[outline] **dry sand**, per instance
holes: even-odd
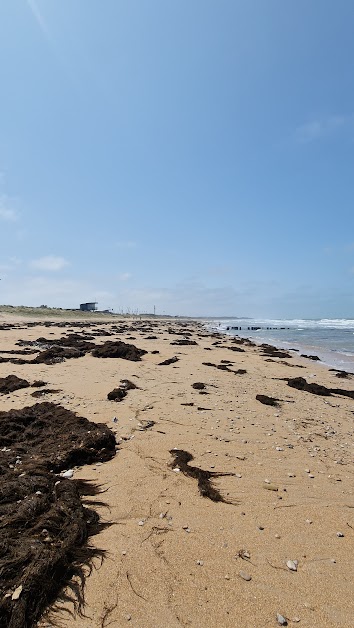
[[[114,523],[91,541],[108,554],[87,579],[85,617],[60,612],[58,617],[66,628],[134,626],[138,628],[217,627],[259,628],[277,626],[277,613],[304,627],[354,626],[353,578],[354,574],[353,420],[354,400],[341,395],[319,396],[289,387],[281,378],[298,377],[334,388],[354,390],[354,378],[342,379],[322,366],[292,354],[285,365],[280,357],[267,361],[259,347],[244,347],[245,353],[229,350],[234,345],[230,337],[211,337],[199,323],[161,320],[126,322],[133,329],[109,338],[95,338],[95,343],[119,339],[149,351],[140,362],[117,359],[98,359],[89,354],[53,365],[0,363],[0,378],[12,374],[31,380],[44,379],[50,388],[61,391],[45,397],[95,422],[105,422],[116,434],[118,445],[116,457],[108,462],[75,470],[74,478],[92,479],[103,487],[106,507],[98,509],[102,519]],[[213,483],[228,503],[216,502],[200,495],[197,480],[171,467],[173,448],[190,452],[194,459],[189,465],[208,471],[233,474],[216,478]],[[14,350],[17,339],[34,340],[40,336],[57,339],[69,332],[64,328],[27,327],[24,319],[21,328],[0,330],[0,350]],[[31,388],[0,396],[0,410],[18,409],[41,400],[31,398]],[[124,377],[138,385],[119,403],[107,400],[107,395]],[[189,332],[198,345],[170,345],[184,335],[169,334],[168,330],[182,334]],[[207,361],[220,366],[222,360],[230,360],[230,370],[246,369],[246,373],[238,374],[202,364]],[[280,399],[279,407],[266,406],[255,399],[259,393]],[[205,395],[191,386],[196,382],[206,383]],[[178,361],[164,367],[158,363],[175,355]],[[288,560],[298,561],[297,572],[287,568]],[[97,329],[110,330],[111,322],[105,322]],[[52,619],[44,619],[40,626],[53,626]],[[145,421],[155,421],[152,427],[144,431]],[[243,580],[239,573],[252,577]],[[10,315],[1,319],[11,322]]]

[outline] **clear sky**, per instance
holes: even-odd
[[[100,308],[151,311],[155,304],[157,313],[281,317],[354,317],[354,0],[65,0],[0,0],[0,303],[76,307],[83,301],[98,300]]]

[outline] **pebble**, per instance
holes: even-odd
[[[280,539],[281,538],[279,534],[275,534],[275,538],[278,539]]]
[[[197,563],[197,565],[201,566],[205,565],[204,564],[203,560],[198,560]]]
[[[278,446],[277,448],[276,446],[276,451],[284,451],[283,448]]]
[[[280,615],[282,614],[277,613],[276,618],[279,625],[283,625],[285,626],[287,625],[287,621],[284,616]]]
[[[237,473],[234,475],[238,478],[242,478],[242,474]]]
[[[293,561],[294,560],[288,560],[286,563],[287,566],[289,570],[293,571],[297,571],[298,563],[298,561],[297,560]]]
[[[264,489],[277,492],[278,490],[278,486],[274,485],[276,484],[268,483],[264,483],[263,486]]]
[[[241,570],[239,573],[239,576],[246,581],[250,581],[252,578],[252,576],[246,572]]]
[[[226,580],[230,580],[230,576],[227,574],[226,573],[225,578]]]
[[[308,519],[306,519],[306,523],[308,524],[312,524],[312,520]]]
[[[124,616],[127,621],[131,621],[132,617],[130,614],[125,614],[125,616]]]
[[[338,532],[337,531],[336,536],[340,538],[344,537],[344,534],[342,532]]]
[[[309,474],[308,477],[313,479],[315,476],[313,474]]]
[[[139,526],[144,526],[145,522],[145,520],[140,520],[138,523]]]

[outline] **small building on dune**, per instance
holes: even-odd
[[[83,311],[96,311],[97,309],[97,302],[87,302],[89,303],[84,303],[80,304],[80,310]]]

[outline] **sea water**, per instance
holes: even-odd
[[[300,353],[318,356],[324,365],[354,373],[354,319],[348,319],[248,319],[231,319],[216,319],[205,321],[208,329],[232,335],[250,338],[257,343],[268,343],[284,349],[298,349]],[[253,331],[251,327],[261,328]],[[238,326],[238,330],[231,328]]]

